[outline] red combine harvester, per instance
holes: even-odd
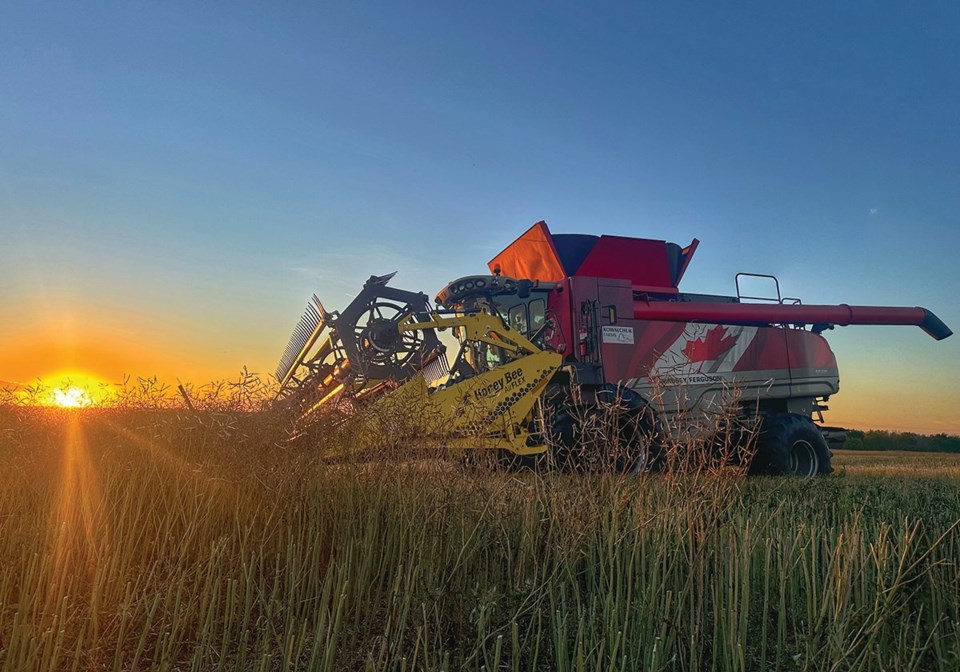
[[[767,275],[777,295],[764,300],[740,295],[728,296],[683,293],[678,286],[699,244],[695,239],[686,248],[666,241],[602,235],[552,234],[544,222],[538,222],[489,262],[490,275],[467,276],[453,281],[436,295],[434,310],[422,296],[386,287],[387,278],[373,278],[344,314],[353,316],[347,326],[319,308],[294,337],[277,373],[283,396],[296,400],[305,414],[322,410],[323,402],[344,394],[360,397],[416,378],[424,380],[424,399],[493,380],[482,389],[502,398],[499,415],[488,415],[490,445],[521,456],[551,451],[566,455],[583,439],[584,424],[595,409],[615,400],[634,421],[618,442],[639,444],[632,458],[617,464],[628,469],[651,467],[671,419],[704,417],[735,402],[739,417],[760,424],[751,471],[809,476],[829,473],[831,453],[825,435],[842,440],[842,432],[819,426],[827,399],[840,390],[836,359],[821,332],[839,325],[914,325],[939,341],[953,332],[926,308],[812,305],[781,297],[775,279]],[[511,390],[511,378],[523,376],[504,367],[522,368],[522,358],[542,352],[557,354],[555,369],[537,369],[545,383]],[[495,317],[498,326],[473,342],[456,320],[478,315]],[[451,325],[459,335],[461,348],[453,368],[447,365],[443,346],[432,332]],[[530,393],[538,395],[536,407],[520,416],[510,405]],[[369,376],[373,360],[382,363],[391,357],[405,364]],[[322,352],[311,354],[312,344],[326,327],[331,329]],[[390,297],[391,315],[382,315],[383,298]],[[464,412],[445,404],[451,418]],[[513,347],[521,340],[530,346]]]

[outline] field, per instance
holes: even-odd
[[[326,464],[308,447],[281,443],[268,420],[243,415],[107,410],[63,411],[0,407],[0,670],[639,670],[960,670],[960,455],[841,453],[836,458],[837,474],[811,482],[723,475],[626,477],[488,472],[437,459]]]
[[[846,475],[867,476],[937,478],[947,478],[960,480],[960,454],[952,453],[922,453],[903,451],[836,451],[834,467]]]

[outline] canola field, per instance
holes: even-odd
[[[56,410],[6,405],[0,409],[0,670],[960,670],[960,455],[838,453],[833,476],[806,482],[779,478],[746,479],[726,474],[620,476],[506,472],[470,467],[446,457],[330,463],[319,458],[315,445],[284,442],[270,416],[240,413],[94,409]]]

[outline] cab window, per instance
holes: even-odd
[[[515,306],[510,309],[508,322],[510,327],[519,331],[524,334],[528,331],[528,326],[527,317],[525,307],[522,303]]]
[[[535,333],[543,327],[545,320],[545,303],[544,299],[535,299],[529,302],[529,311],[530,323],[529,328],[530,332]]]

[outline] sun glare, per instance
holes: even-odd
[[[62,408],[83,408],[102,405],[110,395],[110,389],[96,377],[84,372],[68,371],[40,378],[36,386],[26,388],[22,393],[29,403]]]
[[[87,391],[78,387],[69,387],[65,389],[59,387],[52,390],[52,399],[53,405],[66,408],[80,408],[88,406],[93,403],[93,401]]]

